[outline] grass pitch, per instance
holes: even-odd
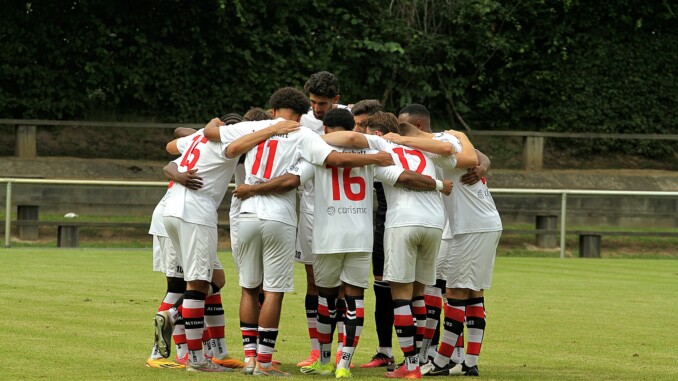
[[[678,334],[676,329],[678,284],[678,261],[670,259],[567,259],[498,257],[492,287],[486,294],[488,324],[479,365],[482,379],[546,379],[569,380],[607,379],[675,379],[678,374]],[[204,379],[245,378],[242,374],[190,374],[177,370],[146,369],[144,362],[151,350],[153,332],[152,317],[164,293],[164,276],[151,271],[151,250],[0,248],[0,304],[4,316],[0,320],[0,354],[2,360],[0,379],[85,379],[98,380],[111,379],[158,380],[184,378]],[[307,356],[309,350],[303,301],[305,288],[303,267],[296,267],[297,292],[286,295],[275,358],[297,379],[318,379],[313,376],[302,376],[293,364]],[[219,253],[227,275],[223,299],[227,322],[227,342],[232,355],[242,356],[237,313],[240,292],[230,253]],[[366,292],[366,324],[354,361],[359,364],[369,361],[377,345],[373,319],[374,303],[372,290]],[[364,379],[383,379],[384,369],[356,369],[352,377]],[[396,358],[403,354],[395,347]]]

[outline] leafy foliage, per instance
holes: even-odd
[[[243,112],[253,106],[263,106],[275,88],[289,85],[301,87],[311,73],[321,70],[333,71],[341,80],[343,104],[369,98],[378,98],[393,112],[413,101],[427,105],[440,125],[463,129],[506,129],[591,132],[678,133],[678,88],[675,65],[678,61],[676,17],[670,3],[633,0],[606,2],[527,0],[365,0],[358,2],[323,0],[292,0],[272,2],[263,0],[157,1],[130,2],[77,0],[67,4],[56,2],[15,2],[0,14],[0,118],[85,119],[105,114],[111,119],[197,122],[231,110]],[[592,151],[623,150],[647,154],[665,154],[669,148],[615,140],[581,148]]]

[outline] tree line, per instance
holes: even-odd
[[[564,131],[610,133],[678,133],[678,121],[678,32],[675,9],[669,0],[619,0],[614,2],[573,0],[363,0],[359,1],[297,0],[114,1],[74,0],[67,2],[8,2],[0,16],[0,113],[2,118],[148,120],[163,122],[201,122],[230,111],[244,112],[251,106],[265,106],[269,95],[279,86],[302,86],[311,73],[326,69],[340,77],[342,103],[352,103],[365,98],[379,98],[390,112],[410,102],[422,103],[430,109],[437,124],[459,129]],[[673,145],[615,140],[608,142],[578,142],[584,151],[620,150],[654,156],[669,153]]]

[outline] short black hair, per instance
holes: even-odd
[[[226,125],[230,125],[238,123],[243,121],[243,117],[239,114],[235,113],[228,113],[218,118]]]
[[[261,108],[257,107],[253,107],[244,114],[243,119],[245,121],[256,121],[267,120],[272,119],[270,115],[264,110]]]
[[[365,124],[367,128],[380,131],[382,134],[393,133],[399,133],[399,125],[397,117],[391,113],[383,112],[379,111],[374,114],[366,119]]]
[[[349,110],[341,108],[336,108],[329,111],[324,115],[323,120],[323,125],[329,128],[342,128],[345,130],[350,131],[354,129],[355,123],[353,116]]]
[[[302,115],[309,111],[310,105],[310,101],[303,92],[293,87],[285,87],[279,89],[273,93],[269,99],[269,104],[271,108],[275,110],[282,109],[291,109],[297,114]]]
[[[411,104],[407,105],[400,110],[398,115],[406,114],[420,116],[420,117],[424,117],[428,119],[430,119],[430,114],[428,109],[424,106],[420,104],[412,103],[414,104]]]
[[[382,105],[378,100],[374,99],[365,99],[367,100],[362,100],[356,103],[352,106],[351,111],[354,116],[365,115],[372,115],[377,112],[382,110]]]
[[[311,75],[309,79],[304,86],[304,89],[307,93],[329,98],[333,98],[339,95],[339,80],[332,73],[325,71],[321,71]]]

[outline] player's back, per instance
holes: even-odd
[[[442,172],[444,179],[452,181],[454,185],[452,189],[452,194],[448,197],[444,198],[445,205],[450,222],[450,227],[453,234],[460,234],[473,232],[492,231],[502,230],[501,220],[490,192],[488,188],[484,177],[479,181],[471,185],[462,184],[461,180],[461,176],[467,172],[466,169],[454,168],[442,168]],[[453,137],[445,133],[439,133],[434,135],[434,139],[443,141]]]
[[[210,141],[204,136],[203,129],[191,135],[177,140],[177,147],[181,153],[179,164],[179,171],[184,172],[189,170],[196,169],[198,174],[202,179],[203,185],[199,190],[191,190],[184,187],[180,184],[175,184],[167,202],[164,215],[179,217],[188,222],[216,226],[217,220],[217,210],[226,192],[236,164],[238,159],[229,159],[224,156],[224,144]]]
[[[444,218],[441,194],[436,190],[422,191],[399,186],[383,186],[388,205],[385,227],[412,226],[419,226],[443,228]],[[375,136],[366,135],[371,148],[377,149],[391,153],[395,164],[405,169],[436,179],[436,168],[429,154],[413,148],[396,144]]]
[[[313,253],[371,252],[373,244],[373,180],[374,176],[373,166],[368,166],[356,168],[339,168],[331,166],[315,166],[315,207],[314,224],[323,228],[313,230]],[[377,151],[366,149],[356,149],[333,147],[337,151],[363,154],[376,153]]]
[[[307,128],[303,127],[298,130],[288,134],[274,135],[248,152],[244,164],[246,173],[245,184],[261,184],[286,173],[288,168],[296,162],[300,156],[315,164],[322,164],[327,156],[332,150],[319,135]],[[274,194],[251,197],[243,202],[241,208],[241,213],[257,213],[260,219],[274,220],[296,226],[297,221],[296,214],[296,191],[292,190],[282,194]]]

